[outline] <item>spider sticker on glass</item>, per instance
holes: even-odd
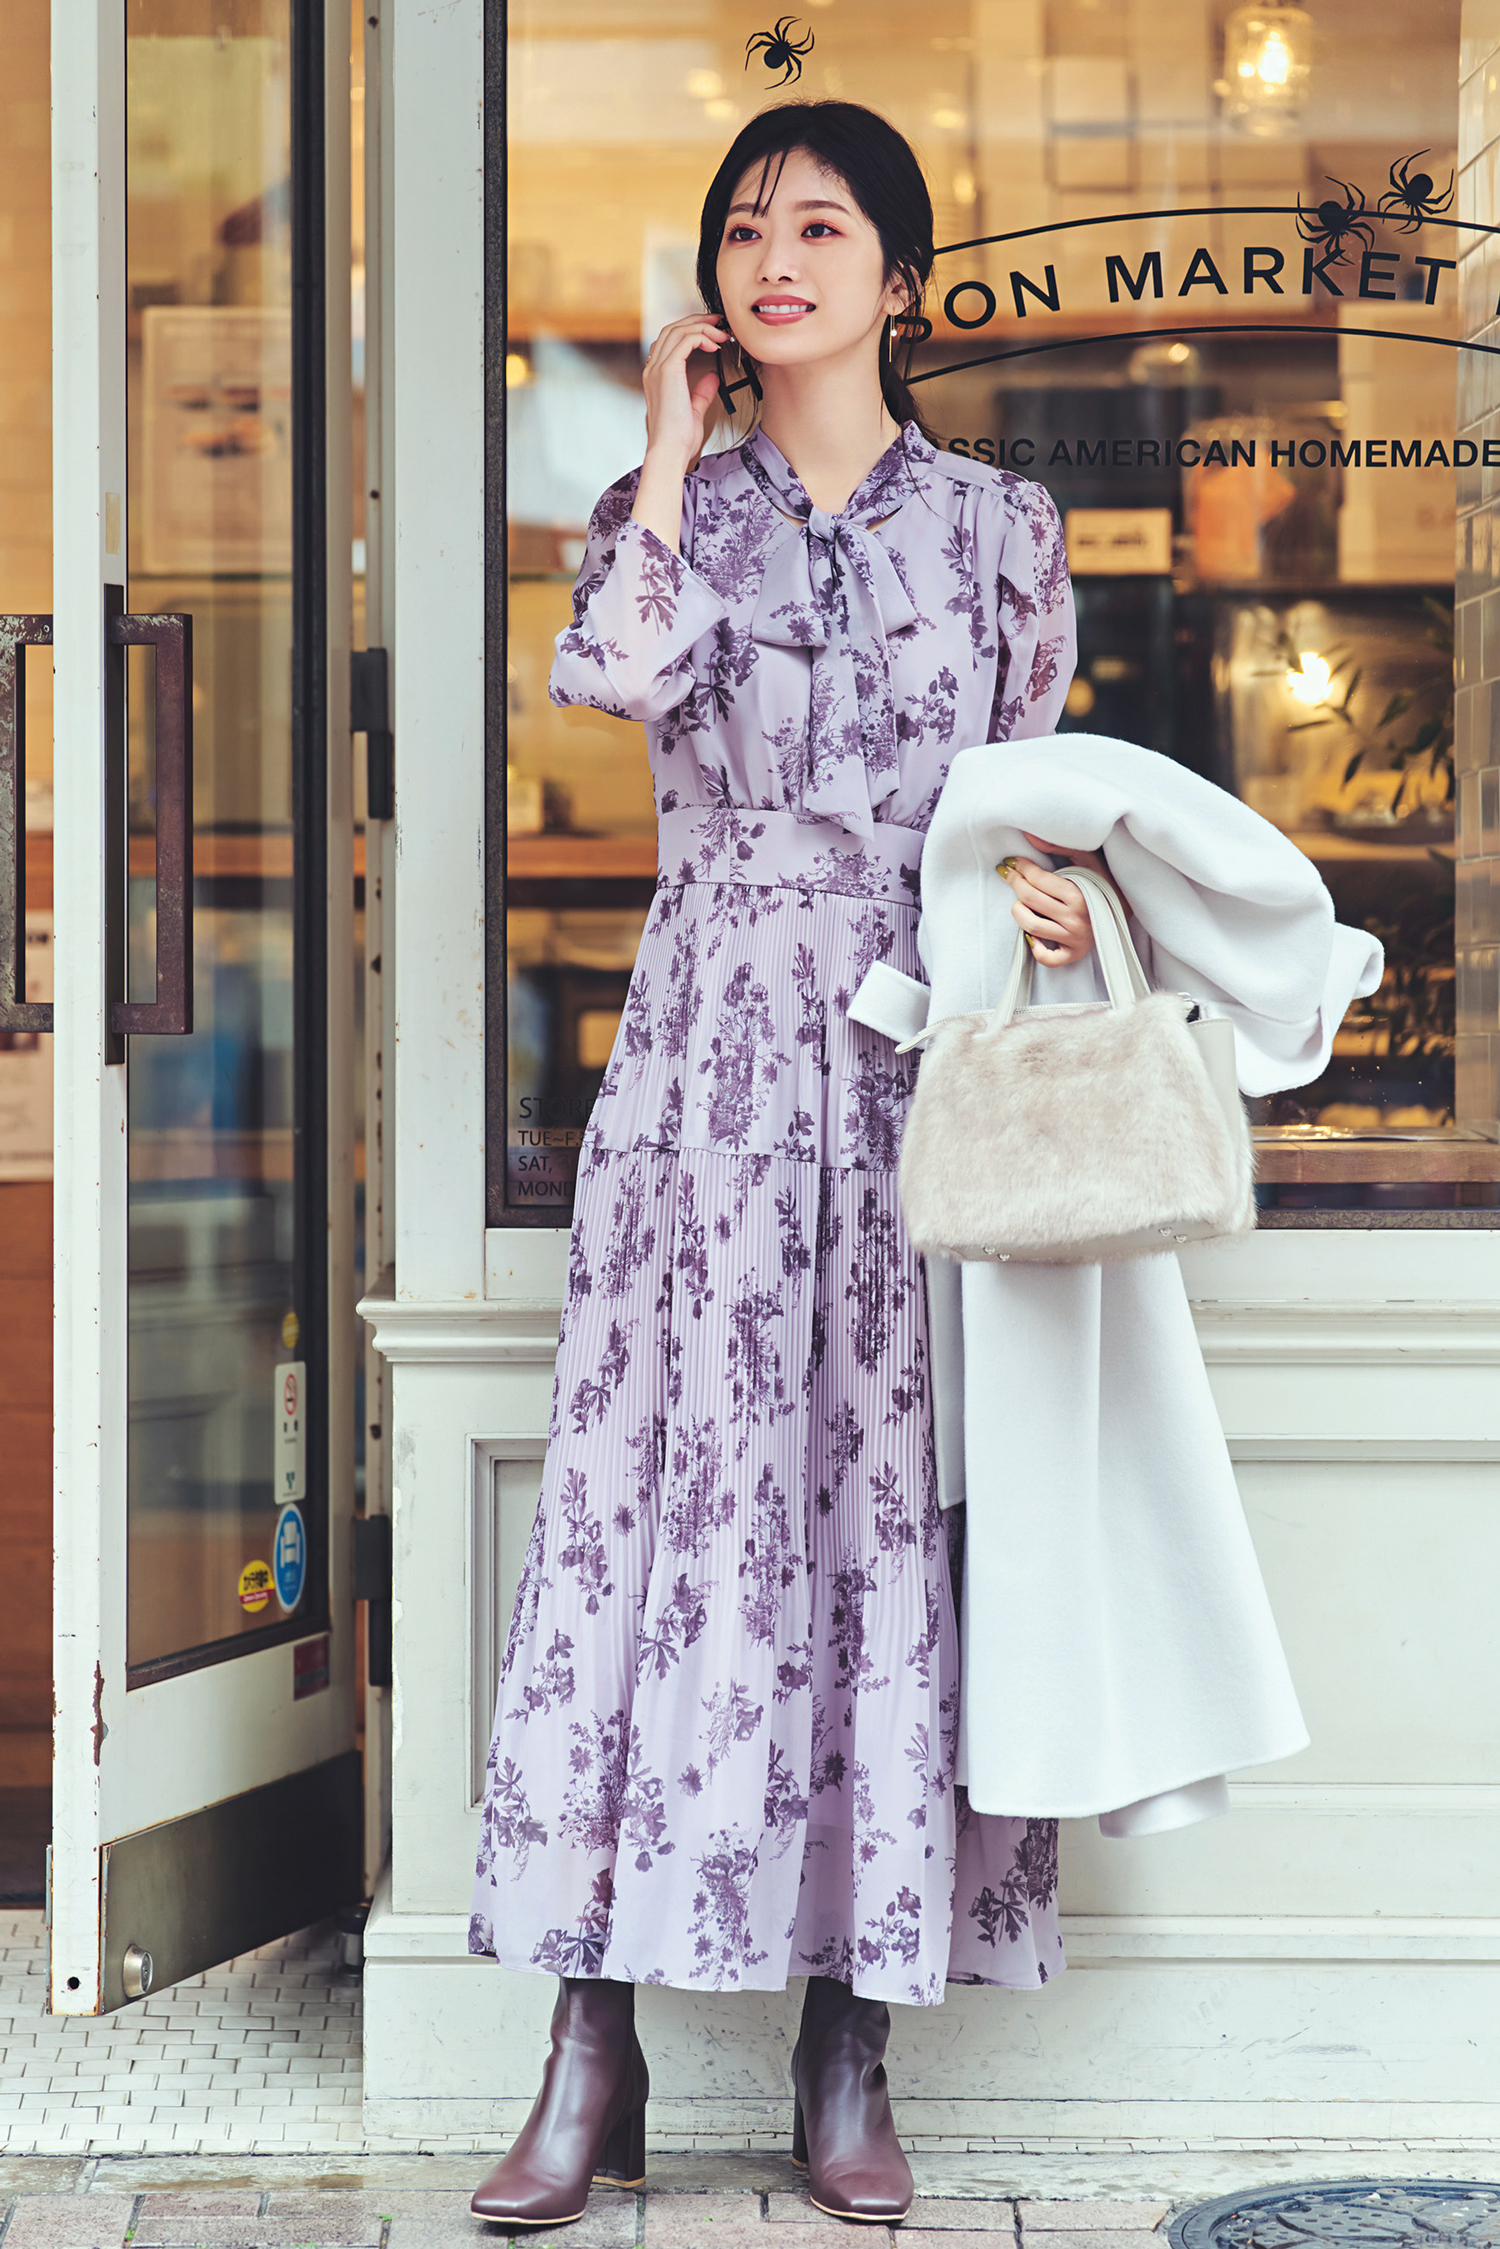
[[[781,71],[782,76],[773,82],[780,85],[800,79],[802,72],[802,58],[811,52],[815,43],[815,35],[809,27],[803,40],[793,40],[789,35],[798,20],[788,14],[778,19],[772,31],[753,34],[746,44],[746,66],[748,70],[751,54],[759,51],[768,71]]]

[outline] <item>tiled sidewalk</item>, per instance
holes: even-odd
[[[51,2190],[6,2195],[25,2166],[0,2162],[0,2249],[289,2249],[475,2249],[507,2240],[501,2228],[484,2226],[468,2214],[468,2187],[381,2185],[244,2184],[217,2190],[189,2180],[174,2188],[152,2183],[168,2167],[108,2160],[78,2166],[78,2177],[54,2180]],[[796,2229],[780,2237],[793,2249],[850,2249],[857,2240],[892,2249],[893,2229],[880,2225],[845,2226],[816,2212],[804,2194],[788,2185],[701,2192],[684,2185],[634,2194],[595,2190],[585,2217],[575,2226],[518,2237],[539,2247],[555,2239],[583,2249],[743,2249],[770,2242],[766,2227]],[[1166,2249],[1157,2228],[1168,2218],[1167,2204],[1044,2202],[920,2196],[898,2233],[901,2244],[928,2244],[930,2249],[1077,2249]],[[786,2159],[768,2158],[771,2175],[781,2172]],[[765,2169],[758,2158],[733,2160]]]
[[[336,1971],[332,1934],[317,1930],[276,1944],[103,2018],[58,2018],[44,2014],[46,1961],[43,1915],[7,1909],[0,1917],[0,2147],[12,2156],[53,2154],[333,2151],[363,2144],[359,1981]]]
[[[331,1932],[307,1931],[108,2017],[59,2019],[45,2015],[45,1938],[40,1912],[0,1912],[0,2249],[303,2249],[456,2249],[505,2239],[468,2216],[468,2196],[494,2156],[456,2138],[421,2152],[409,2142],[368,2143],[361,2118],[360,1983],[338,1969]],[[1089,2147],[912,2152],[918,2199],[900,2237],[961,2249],[963,2238],[1019,2249],[1166,2249],[1158,2227],[1166,2213],[1221,2194],[1314,2177],[1497,2176],[1500,2148],[1328,2142],[1271,2148]],[[889,2228],[841,2226],[810,2209],[801,2174],[785,2149],[650,2154],[644,2195],[596,2190],[586,2220],[556,2235],[580,2249],[771,2249],[765,2226],[797,2228],[778,2237],[792,2249],[848,2249],[862,2237],[890,2249]]]

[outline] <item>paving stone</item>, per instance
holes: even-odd
[[[372,2196],[381,2210],[398,2214],[420,2215],[423,2206],[450,2195],[460,2196],[465,2208],[477,2182],[496,2161],[494,2149],[429,2154],[389,2153],[357,2153],[341,2160],[338,2170],[329,2169],[326,2157],[320,2166],[310,2159],[286,2159],[286,2183],[312,2189],[338,2186],[359,2189]]]
[[[644,2236],[645,2249],[712,2249],[712,2245],[733,2243],[751,2237],[762,2245],[765,2240],[758,2193],[684,2193],[655,2195],[647,2191]],[[799,2231],[799,2249],[813,2249]]]
[[[868,2222],[855,2226],[831,2217],[816,2208],[806,2194],[771,2193],[768,2197],[768,2214],[773,2223],[794,2225],[797,2229],[790,2249],[850,2249],[851,2236],[871,2238],[871,2249],[889,2249],[890,2232],[887,2226]]]
[[[121,2249],[134,2206],[134,2197],[115,2195],[48,2194],[20,2197],[6,2235],[6,2249]]]
[[[1155,2229],[1168,2216],[1170,2205],[1164,2202],[1022,2200],[1017,2205],[1023,2231],[1065,2232],[1138,2231]]]
[[[474,2221],[475,2230],[465,2235],[454,2230],[428,2236],[418,2231],[420,2219],[397,2218],[391,2227],[391,2249],[435,2249],[462,2242],[496,2245],[512,2240],[541,2249],[577,2244],[579,2249],[633,2249],[637,2227],[636,2196],[629,2192],[602,2193],[595,2189],[582,2219],[554,2231],[540,2226],[512,2236],[499,2224]]]
[[[140,2242],[156,2239],[151,2229],[162,2224],[174,2224],[191,2219],[255,2217],[259,2213],[261,2196],[258,2190],[248,2186],[241,2189],[147,2193],[143,2198],[134,2235]]]
[[[380,2227],[335,2207],[302,2218],[265,2216],[156,2218],[133,2235],[132,2249],[297,2249],[304,2244],[329,2245],[329,2249],[344,2249],[345,2244],[361,2249],[380,2240]],[[329,2197],[330,2205],[341,2198]]]
[[[1032,2249],[1163,2249],[1162,2237],[1154,2232],[1136,2229],[1095,2228],[1075,2230],[1023,2228],[1022,2241],[1024,2245],[1029,2231]]]
[[[80,2156],[58,2158],[48,2157],[0,2157],[0,2200],[20,2193],[65,2192],[77,2184],[87,2166],[87,2158]]]
[[[919,2196],[914,2200],[908,2219],[902,2225],[900,2238],[903,2242],[919,2231],[939,2233],[970,2233],[1002,2237],[1007,2242],[1015,2242],[1014,2219],[1011,2203],[999,2199]]]
[[[503,2244],[508,2238],[501,2230],[473,2217],[465,2200],[463,2206],[449,2215],[426,2218],[418,2215],[393,2217],[389,2238],[392,2249],[485,2249],[485,2245]],[[588,2238],[614,2249],[632,2249],[635,2237],[633,2209],[628,2233],[609,2232],[607,2227]],[[557,2240],[570,2239],[592,2218],[597,2225],[597,2214],[586,2213],[578,2225],[558,2230]],[[552,2238],[541,2228],[535,2237],[539,2244]]]
[[[357,2187],[321,2191],[300,2186],[272,2188],[268,2205],[268,2218],[277,2223],[304,2226],[316,2237],[325,2213],[337,2210],[348,2224],[362,2229],[360,2238],[371,2245],[379,2242],[383,2223],[398,2219],[431,2233],[434,2240],[447,2238],[470,2240],[481,2238],[468,2210],[471,2190],[373,2190]]]
[[[649,2195],[677,2192],[726,2192],[733,2191],[806,2193],[807,2168],[794,2164],[783,2134],[772,2145],[747,2149],[704,2149],[687,2152],[648,2152],[646,2191]]]

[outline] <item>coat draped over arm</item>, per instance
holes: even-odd
[[[1174,1253],[1098,1267],[927,1260],[937,1447],[942,1503],[966,1502],[960,1774],[978,1811],[1028,1817],[1098,1815],[1106,1834],[1136,1834],[1184,1824],[1227,1808],[1226,1773],[1295,1754],[1308,1740],[1247,1527]],[[1347,1005],[1380,983],[1382,950],[1367,933],[1340,926],[1317,870],[1275,827],[1225,792],[1157,753],[1111,738],[1071,735],[964,749],[954,760],[923,853],[920,949],[931,991],[877,966],[850,1005],[855,1018],[902,1039],[927,1020],[998,1004],[1019,934],[998,862],[1029,850],[1026,831],[1067,851],[1099,850],[1129,905],[1152,986],[1186,992],[1234,1025],[1241,1090],[1254,1096],[1308,1083],[1322,1072]],[[1036,1004],[1103,998],[1092,958],[1069,969],[1037,969]]]

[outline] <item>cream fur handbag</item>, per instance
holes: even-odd
[[[1190,1242],[1237,1237],[1254,1229],[1253,1150],[1236,1077],[1233,1027],[1227,1019],[1203,1019],[1187,995],[1150,991],[1118,897],[1092,869],[1059,867],[1085,894],[1109,1002],[1030,1007],[1035,959],[1019,936],[1006,989],[999,1007],[940,1019],[896,1051],[925,1048],[900,1154],[899,1191],[908,1232],[919,1251],[952,1259],[1080,1264],[1157,1254]]]

